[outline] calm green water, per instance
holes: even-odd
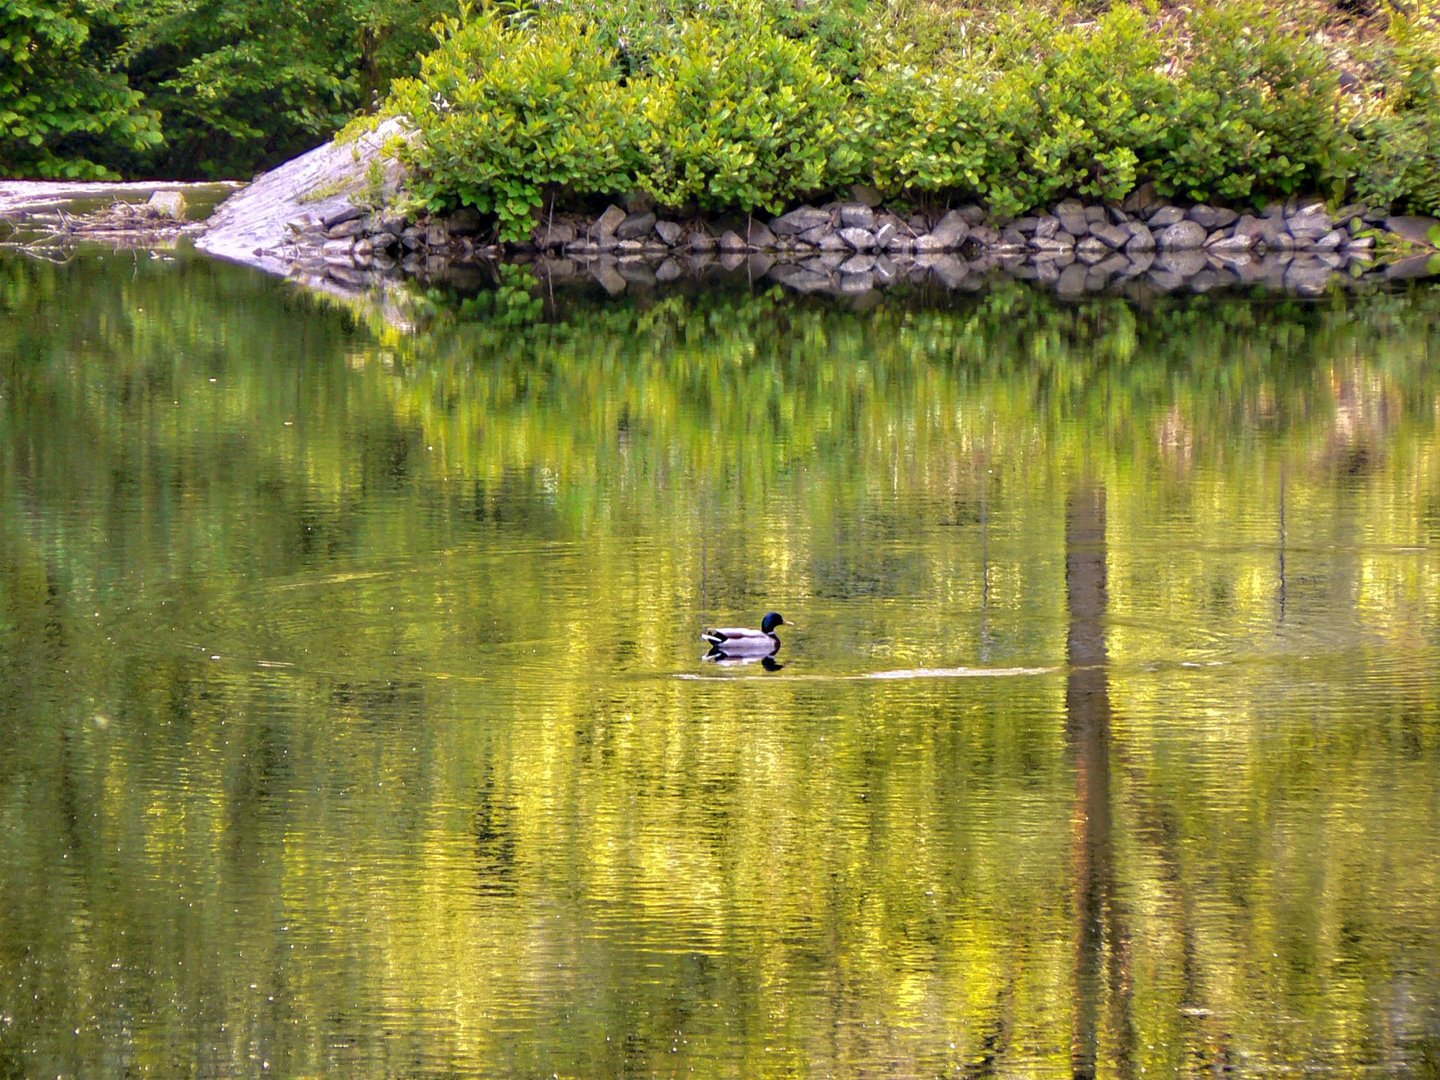
[[[122,258],[0,263],[0,1075],[957,1076],[1411,1074],[1440,1070],[1440,291],[1286,298],[1097,299],[1065,306],[1017,284],[977,296],[887,299],[863,314],[762,292],[574,302],[559,323],[504,328],[487,303],[368,314],[222,264]],[[770,607],[794,621],[773,671],[701,663],[704,623],[753,624]]]

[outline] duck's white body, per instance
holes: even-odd
[[[710,628],[703,631],[700,637],[710,644],[712,653],[732,657],[745,657],[756,658],[772,655],[779,650],[781,643],[775,632],[775,627],[784,623],[783,617],[778,612],[769,612],[764,616],[761,629],[737,627]]]

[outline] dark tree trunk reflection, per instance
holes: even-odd
[[[1076,790],[1073,882],[1076,923],[1075,976],[1075,1017],[1072,1044],[1072,1066],[1075,1077],[1095,1076],[1102,1030],[1116,1043],[1105,1052],[1123,1076],[1133,1072],[1129,942],[1115,893],[1112,833],[1110,707],[1104,622],[1107,603],[1105,491],[1096,484],[1079,484],[1069,495],[1066,518],[1066,577],[1069,620],[1067,650],[1069,665],[1066,700],[1067,738],[1075,766]],[[1101,1020],[1108,1003],[1108,1022]]]

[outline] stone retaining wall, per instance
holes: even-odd
[[[623,272],[625,263],[644,264],[657,281],[677,277],[711,261],[745,263],[753,273],[802,290],[863,291],[911,276],[917,267],[945,281],[964,276],[976,263],[1091,290],[1112,279],[1148,275],[1183,279],[1208,272],[1234,280],[1316,292],[1338,271],[1354,278],[1379,271],[1391,274],[1397,255],[1430,252],[1440,234],[1440,223],[1431,218],[1390,216],[1351,206],[1332,211],[1319,199],[1294,199],[1251,214],[1209,205],[1181,206],[1158,200],[1147,186],[1116,207],[1064,200],[1046,212],[1003,223],[989,221],[981,208],[970,204],[936,215],[900,214],[863,200],[802,207],[776,217],[696,222],[669,220],[644,207],[628,211],[612,205],[594,219],[563,213],[544,220],[527,244],[502,246],[487,240],[480,215],[470,211],[418,223],[350,208],[296,233],[293,254],[301,270],[343,280],[377,272],[433,276],[446,266],[484,260],[530,261],[537,258],[598,268],[597,281]],[[1429,272],[1424,259],[1408,263],[1407,274]],[[1387,252],[1384,262],[1375,259],[1377,245]]]

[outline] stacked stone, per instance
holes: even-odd
[[[1353,260],[1368,258],[1380,233],[1429,248],[1440,223],[1428,218],[1383,216],[1354,205],[1332,212],[1319,199],[1292,199],[1255,214],[1206,205],[1184,207],[1159,200],[1147,184],[1116,207],[1065,199],[1047,211],[1006,222],[991,222],[980,207],[967,204],[934,217],[897,213],[864,199],[801,207],[765,221],[755,217],[683,224],[642,206],[628,212],[614,204],[593,220],[566,213],[545,218],[526,244],[506,247],[484,241],[481,215],[472,210],[419,222],[352,209],[332,217],[297,237],[297,249],[319,250],[307,266],[319,264],[341,281],[353,270],[438,276],[449,263],[511,257],[607,263],[593,275],[611,290],[625,287],[625,263],[633,276],[663,281],[694,274],[711,260],[732,271],[744,263],[753,278],[769,276],[796,288],[859,292],[912,276],[917,269],[954,288],[978,264],[985,273],[997,266],[1016,276],[1056,283],[1061,292],[1100,289],[1110,281],[1147,275],[1161,289],[1192,278],[1251,282],[1310,291]]]

